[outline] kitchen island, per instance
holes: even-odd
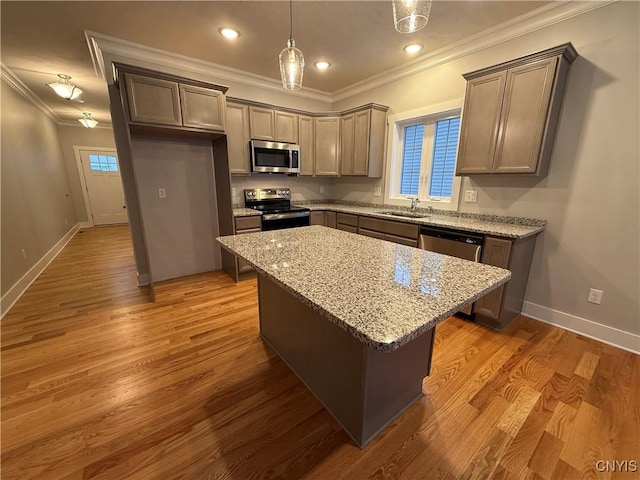
[[[332,414],[359,446],[363,447],[416,400],[422,396],[422,380],[429,374],[435,325],[466,305],[509,280],[510,271],[320,226],[313,226],[217,238],[223,247],[253,265],[257,269],[261,336],[281,357]]]

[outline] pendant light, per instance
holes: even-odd
[[[290,0],[290,35],[287,43],[287,47],[280,52],[279,58],[280,70],[282,79],[283,87],[288,90],[296,90],[301,88],[303,75],[304,63],[304,57],[301,51],[295,47],[295,42],[292,36],[292,0]]]
[[[95,128],[98,123],[92,116],[92,114],[87,112],[83,112],[83,118],[77,120],[81,123],[81,124],[87,128],[91,129]]]
[[[58,74],[58,80],[57,82],[46,84],[52,88],[57,95],[65,99],[70,100],[75,100],[82,94],[82,90],[78,87],[72,84],[68,81],[72,78],[68,75],[62,74]]]
[[[393,6],[394,22],[396,30],[401,33],[412,33],[420,30],[427,25],[432,4],[432,0],[393,0]]]

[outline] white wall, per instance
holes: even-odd
[[[526,296],[527,302],[636,334],[640,333],[640,259],[639,255],[640,237],[640,182],[638,134],[640,130],[639,63],[639,4],[635,2],[617,2],[506,42],[341,101],[334,108],[343,109],[369,102],[388,105],[392,114],[464,97],[465,82],[461,74],[571,41],[580,55],[571,68],[549,173],[545,179],[475,177],[464,179],[462,189],[478,189],[478,204],[461,204],[461,211],[501,214],[548,219],[548,227],[538,239]],[[373,202],[373,188],[378,181],[352,181],[341,179],[335,181],[333,192],[338,197]],[[602,304],[597,306],[586,302],[589,286],[605,290]]]
[[[88,222],[87,214],[78,171],[73,146],[79,146],[115,149],[115,144],[112,128],[101,128],[87,129],[78,123],[78,127],[65,125],[58,125],[58,131],[70,184],[71,193],[74,203],[75,211],[79,222]]]
[[[74,227],[77,222],[64,160],[55,123],[31,103],[2,81],[1,86],[2,107],[1,112],[1,219],[1,272],[0,291],[3,298],[19,281],[33,267]],[[23,258],[23,248],[27,258]]]

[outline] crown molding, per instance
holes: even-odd
[[[57,123],[61,120],[41,99],[18,78],[4,63],[0,63],[1,77],[10,87],[30,102],[40,110],[49,118]]]
[[[91,31],[85,30],[85,35],[96,74],[109,82],[110,68],[105,68],[104,61],[104,53],[120,56],[156,65],[160,67],[175,69],[209,77],[223,80],[268,90],[283,92],[282,83],[264,76],[186,56],[154,48]],[[288,91],[287,94],[320,102],[331,103],[333,98],[330,93],[308,88],[292,91]]]
[[[409,63],[376,75],[365,80],[333,92],[333,101],[337,102],[436,67],[455,60],[514,39],[616,2],[618,0],[605,0],[603,1],[571,2],[553,2],[542,7],[452,44],[419,57]]]

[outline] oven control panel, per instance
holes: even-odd
[[[245,201],[256,201],[265,200],[280,199],[291,200],[291,192],[289,188],[274,188],[272,189],[245,189],[244,192]]]

